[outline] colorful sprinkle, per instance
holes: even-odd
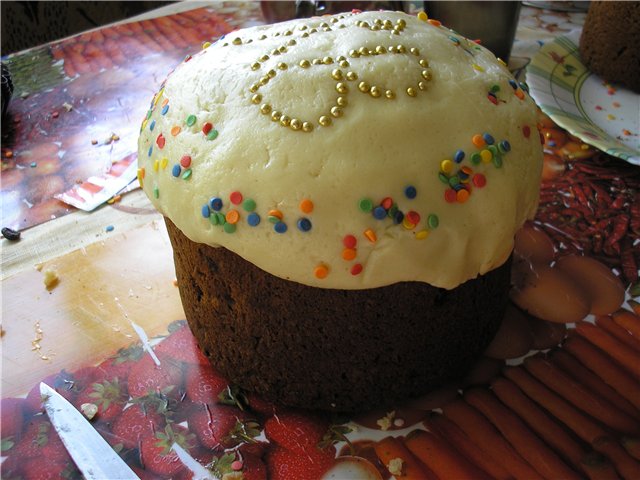
[[[168,104],[164,106],[161,111],[161,115],[166,115],[166,113],[167,113],[169,109],[169,105]]]
[[[314,276],[319,279],[323,279],[327,277],[329,271],[328,267],[324,264],[320,264],[315,267],[314,272]]]
[[[300,211],[304,213],[308,214],[312,212],[314,208],[314,206],[313,202],[309,199],[304,199],[300,202],[299,207]]]
[[[486,149],[484,149],[480,152],[480,156],[482,160],[482,162],[487,163],[488,163],[492,160],[493,156],[493,155],[490,150]]]
[[[344,248],[342,252],[342,258],[347,261],[350,261],[355,259],[357,255],[357,253],[356,249],[352,248]]]
[[[524,125],[526,126],[523,126],[522,131],[525,138],[529,138],[530,136],[531,130],[529,126],[528,125]]]
[[[203,205],[201,211],[203,217],[205,218],[209,218],[211,214],[211,209],[210,211],[209,205]]]
[[[487,145],[493,145],[495,142],[494,138],[488,133],[483,133],[482,138],[483,136],[483,139]]]
[[[367,198],[364,198],[359,201],[359,207],[362,212],[370,212],[373,208],[373,201]]]
[[[416,232],[415,237],[418,240],[422,240],[427,238],[430,232],[427,230],[426,229]]]
[[[466,189],[462,189],[456,192],[456,201],[459,203],[463,203],[467,201],[469,197],[469,193]]]
[[[255,210],[256,206],[256,202],[252,199],[247,199],[242,202],[242,207],[245,211],[249,212],[253,212]]]
[[[223,228],[223,229],[225,232],[230,234],[235,232],[236,230],[236,225],[231,223],[224,223]]]
[[[409,199],[413,199],[416,198],[417,194],[417,191],[415,187],[410,185],[410,186],[405,187],[404,192],[405,196]]]
[[[438,227],[439,225],[439,220],[438,216],[434,214],[430,214],[427,218],[427,223],[429,227],[429,228],[434,229]]]
[[[181,131],[181,127],[179,126],[173,126],[170,132],[172,136],[177,136]]]
[[[203,134],[206,135],[212,130],[213,126],[210,122],[207,122],[203,125],[202,130]]]
[[[511,87],[515,90],[519,87],[518,86],[516,82],[512,79],[509,79],[508,82]]]
[[[183,155],[180,160],[180,164],[183,168],[187,168],[191,166],[191,162],[192,162],[191,156],[187,155]]]
[[[268,214],[269,220],[273,222],[274,223],[272,219],[276,219],[278,221],[282,219],[283,217],[283,215],[281,211],[276,209],[271,209],[273,210],[269,210]]]
[[[163,157],[160,162],[160,166],[163,170],[166,169],[166,168],[168,164],[168,159],[167,157]]]
[[[238,191],[235,191],[230,194],[229,198],[231,203],[235,205],[238,205],[242,203],[243,199],[243,195]]]
[[[106,232],[112,232],[114,230],[114,226],[112,225],[108,225],[105,229]]]
[[[357,238],[353,235],[349,234],[344,237],[342,242],[345,247],[348,248],[352,249],[356,247],[357,243]]]
[[[236,210],[231,209],[233,210],[230,210],[226,213],[225,218],[226,222],[230,223],[231,224],[237,224],[240,219],[240,213]]]
[[[457,200],[456,191],[452,189],[447,189],[445,192],[445,200],[449,203],[455,203]]]
[[[190,115],[186,118],[186,122],[187,126],[193,126],[196,122],[197,119],[195,115]]]
[[[425,22],[428,20],[428,16],[424,11],[420,11],[419,13],[418,11],[417,18],[420,20]]]
[[[157,137],[156,142],[157,146],[161,149],[164,148],[165,144],[166,141],[164,136],[161,134]]]
[[[156,123],[155,119],[154,121],[153,119],[152,121],[149,125],[150,132],[151,131],[153,131],[155,127]]]
[[[181,173],[181,168],[179,164],[175,164],[172,168],[172,175],[175,177],[179,177]]]
[[[355,276],[360,274],[362,272],[363,268],[363,267],[361,264],[357,263],[352,266],[350,270],[350,273]]]
[[[223,206],[223,202],[221,198],[216,197],[212,197],[209,201],[209,205],[212,210],[217,212],[221,210]]]
[[[299,230],[303,232],[307,232],[311,230],[312,226],[312,225],[311,221],[307,218],[302,217],[304,218],[300,218],[297,222],[297,226]]]
[[[278,233],[282,234],[286,232],[288,228],[285,222],[280,221],[274,224],[274,230]]]
[[[154,185],[153,190],[154,197],[157,199],[159,198],[159,189],[157,185]]]
[[[376,243],[377,239],[377,236],[375,232],[371,229],[366,229],[363,233],[366,238],[372,243]]]
[[[385,215],[393,206],[393,199],[390,197],[386,197],[381,201],[380,205],[385,209]]]
[[[152,155],[153,151],[153,147],[151,145],[148,150],[148,156],[150,157]]]
[[[183,172],[182,177],[183,180],[188,180],[192,175],[192,170],[189,168]]]
[[[485,146],[486,143],[482,135],[478,134],[477,134],[472,137],[472,141],[473,145],[479,148]]]
[[[454,167],[454,163],[450,160],[446,159],[441,161],[440,166],[440,171],[447,175],[452,172]]]
[[[465,152],[462,150],[457,150],[455,154],[454,155],[454,159],[455,163],[460,163],[464,160],[465,156]]]
[[[260,224],[261,218],[258,213],[253,212],[249,214],[247,218],[247,222],[250,226],[254,227]]]
[[[499,143],[498,147],[501,153],[506,153],[510,151],[511,150],[511,146],[509,142],[506,140],[504,140]]]
[[[215,140],[218,136],[218,130],[214,129],[213,128],[206,136],[206,138],[209,140]]]
[[[378,206],[373,209],[372,213],[375,219],[382,220],[386,218],[387,214],[387,212],[384,207],[380,206]]]

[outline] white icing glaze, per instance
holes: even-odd
[[[295,21],[234,32],[177,67],[156,97],[139,139],[139,167],[144,170],[144,190],[157,208],[194,241],[227,248],[271,274],[311,286],[347,289],[371,288],[403,281],[420,281],[449,289],[501,265],[511,253],[515,231],[536,211],[543,153],[536,128],[536,109],[528,94],[519,99],[509,82],[513,77],[487,50],[450,31],[401,13],[369,12]],[[453,175],[464,165],[485,176],[487,184],[480,189],[471,183],[471,194],[465,203],[445,201],[447,186],[439,178],[442,160],[451,159],[460,148],[466,156],[453,170]],[[421,222],[409,229],[388,217],[381,221],[360,210],[359,201],[369,197],[375,206],[390,196],[402,212],[419,212]],[[482,150],[472,144],[472,136],[487,132],[497,141],[508,140],[512,150],[501,155],[502,165],[471,162],[471,155]],[[234,209],[241,215],[233,234],[203,216],[202,208],[214,196],[223,200],[222,214]],[[262,104],[314,125],[312,132],[296,131],[259,112]],[[255,201],[262,222],[254,228],[247,223],[248,212],[228,200],[234,190]],[[404,46],[404,52],[351,57],[350,49]],[[355,260],[343,260],[343,238],[351,233],[357,240]],[[271,209],[281,210],[288,231],[277,234],[267,215]],[[396,35],[389,29],[371,30],[377,19],[407,22]],[[382,88],[379,99],[357,89],[361,80]],[[330,111],[340,95],[348,100],[341,117],[332,117]],[[349,92],[339,95],[332,72],[339,68]],[[191,155],[190,178],[182,179],[187,169],[176,167],[184,155]],[[209,121],[219,133],[216,139],[208,139],[201,130]],[[313,228],[305,233],[295,225],[302,216],[309,219]],[[311,213],[302,213],[298,205],[307,198],[315,205]],[[493,85],[499,85],[497,106],[486,97]],[[319,264],[329,269],[326,278],[316,278],[314,272]],[[411,184],[418,194],[409,200],[403,190]],[[263,86],[255,87],[271,69],[276,73]],[[319,118],[325,114],[333,120],[331,126],[320,126]],[[428,215],[437,215],[438,228],[428,227]],[[362,233],[368,229],[376,233],[375,244]],[[350,272],[356,263],[364,268],[357,276]],[[161,149],[156,141],[161,133],[166,143]],[[357,74],[357,80],[346,80],[347,71]],[[299,66],[303,59],[313,63],[307,69]],[[385,98],[385,90],[393,90],[395,99]],[[190,114],[197,118],[192,126],[185,122]],[[339,56],[344,56],[349,66],[338,65]],[[329,64],[313,65],[314,59],[325,59]],[[414,98],[406,93],[408,86],[416,89]],[[251,102],[255,93],[263,96],[257,104]],[[287,50],[274,55],[273,50],[284,46]],[[176,125],[182,130],[175,136],[171,132]],[[173,167],[180,169],[178,178],[172,174]],[[424,91],[418,87],[419,81],[427,83]],[[419,64],[420,59],[428,61],[428,68]]]

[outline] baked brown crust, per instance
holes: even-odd
[[[581,36],[579,46],[581,56],[586,65],[590,70],[608,81],[623,84],[636,92],[640,92],[640,32],[640,2],[614,1],[591,1]]]
[[[420,395],[455,377],[462,375],[493,338],[505,310],[510,277],[510,262],[450,291],[415,282],[406,282],[368,290],[339,290],[310,287],[276,277],[261,270],[232,252],[191,241],[169,219],[165,219],[173,248],[179,289],[188,322],[201,347],[216,368],[231,381],[272,401],[302,408],[349,412],[389,405],[406,398]]]

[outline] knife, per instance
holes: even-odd
[[[92,426],[84,416],[63,397],[53,389],[44,383],[40,383],[40,391],[45,408],[51,422],[73,460],[78,468],[87,480],[141,480],[112,448]]]

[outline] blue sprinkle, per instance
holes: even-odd
[[[181,167],[179,164],[175,164],[172,168],[172,175],[175,177],[179,177],[181,172]]]
[[[514,80],[510,79],[509,82],[510,86],[515,90],[516,90],[518,86],[516,82]]]
[[[494,138],[488,133],[484,133],[483,136],[483,138],[487,145],[493,145],[495,142]]]
[[[401,224],[404,218],[404,214],[400,211],[398,210],[395,214],[393,218],[394,225],[395,224]]]
[[[468,174],[461,170],[457,172],[457,177],[458,175],[459,180],[465,180],[470,177],[469,176]]]
[[[151,156],[153,151],[153,146],[150,146],[148,152],[148,156]]]
[[[114,226],[112,225],[108,225],[105,230],[106,232],[110,232],[114,230]]]
[[[300,218],[297,222],[297,226],[299,230],[303,232],[307,232],[311,230],[312,226],[312,225],[311,221],[307,218],[302,217],[304,218]]]
[[[511,150],[511,146],[509,142],[507,140],[503,140],[500,144],[499,146],[501,151],[508,152]]]
[[[205,218],[209,218],[211,213],[209,206],[205,204],[205,205],[202,206],[201,212],[203,217]]]
[[[215,211],[220,211],[223,205],[222,199],[221,199],[217,197],[212,197],[209,202],[210,208]]]
[[[286,232],[288,227],[287,226],[285,222],[279,221],[274,225],[274,229],[277,233],[281,233],[281,234]]]
[[[30,165],[31,168],[35,168],[37,167],[37,163],[35,162],[31,162]]]
[[[261,220],[261,219],[260,215],[254,212],[253,212],[248,215],[247,220],[248,224],[253,227],[258,226]]]
[[[413,199],[416,197],[417,193],[417,191],[415,187],[413,186],[407,186],[404,191],[405,195],[408,199]]]
[[[169,106],[168,104],[164,106],[161,111],[161,114],[164,115],[168,112]]]
[[[519,85],[522,90],[528,93],[529,93],[529,88],[527,84],[523,82],[520,82]]]
[[[386,210],[381,206],[377,206],[371,211],[375,219],[381,220],[385,218],[387,214]]]
[[[465,152],[462,150],[457,150],[455,154],[454,155],[454,161],[457,163],[461,163],[465,157]]]
[[[462,183],[458,183],[454,185],[451,185],[452,187],[456,192],[460,190],[465,189],[464,185]]]
[[[155,119],[154,121],[153,119],[149,126],[150,131],[153,131],[156,123]]]

